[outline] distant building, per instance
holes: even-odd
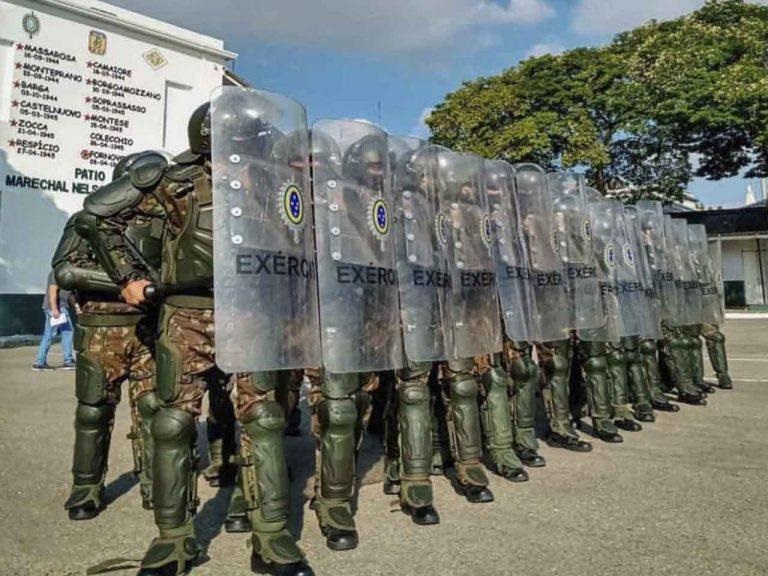
[[[175,154],[186,148],[186,124],[191,112],[209,97],[217,85],[243,83],[225,67],[237,56],[224,49],[222,41],[95,0],[0,0],[0,336],[39,333],[42,325],[40,304],[53,252],[68,217],[81,208],[84,197],[110,181],[113,167],[123,155],[137,150],[156,149]]]
[[[721,243],[722,248],[726,306],[732,308],[749,308],[768,304],[768,207],[764,200],[740,208],[724,209],[689,210],[675,204],[664,209],[674,217],[685,218],[689,223],[705,224],[709,239],[715,239]]]

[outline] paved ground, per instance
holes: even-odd
[[[597,444],[592,454],[573,454],[543,447],[549,466],[531,472],[531,483],[512,485],[494,477],[495,503],[471,506],[455,495],[447,480],[436,480],[436,496],[443,523],[419,529],[400,513],[392,512],[392,498],[382,495],[380,483],[362,487],[358,517],[362,543],[355,551],[334,554],[325,548],[312,513],[303,505],[302,543],[319,576],[426,574],[504,576],[512,574],[553,575],[768,575],[768,500],[766,489],[768,466],[768,320],[731,320],[726,328],[735,391],[717,391],[707,407],[684,407],[678,414],[662,414],[641,433],[629,434],[623,446]],[[40,374],[29,371],[33,348],[0,350],[2,399],[0,406],[0,519],[0,575],[80,575],[89,566],[111,557],[140,557],[154,533],[150,515],[140,509],[138,489],[130,476],[131,454],[126,436],[128,416],[124,406],[118,413],[107,493],[109,508],[93,521],[71,524],[61,506],[68,495],[74,401],[72,372]],[[195,523],[202,540],[209,544],[209,561],[191,572],[195,575],[249,575],[247,537],[222,532],[228,490],[215,491],[200,483],[203,505]],[[306,438],[291,442],[297,499],[312,466],[311,442]],[[381,477],[375,443],[371,441],[365,463],[369,481]],[[114,574],[134,574],[128,569]]]

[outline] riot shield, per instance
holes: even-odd
[[[644,296],[644,310],[641,316],[642,326],[641,337],[657,340],[661,338],[661,318],[660,311],[661,305],[659,295],[654,282],[654,277],[643,242],[640,219],[640,214],[636,206],[625,206],[624,208],[629,234],[635,257]]]
[[[534,303],[532,308],[531,327],[534,341],[545,342],[561,340],[569,337],[570,323],[564,268],[554,246],[552,231],[553,214],[551,200],[547,188],[546,174],[543,169],[534,164],[515,164],[515,178],[518,204],[523,240],[532,274],[532,284]]]
[[[565,269],[570,313],[570,328],[577,329],[600,327],[604,322],[599,282],[597,278],[592,245],[592,226],[589,218],[583,177],[569,172],[547,174],[547,180],[553,206],[552,241]]]
[[[602,310],[604,321],[603,326],[581,329],[576,332],[580,340],[595,342],[614,342],[620,340],[622,333],[622,318],[618,294],[619,289],[616,270],[617,250],[616,232],[618,227],[617,218],[617,202],[596,198],[588,204],[589,215],[592,226],[592,247],[596,269],[596,276],[599,282]]]
[[[310,194],[306,112],[300,104],[285,96],[265,91],[235,87],[221,87],[214,93],[210,111],[212,157],[216,352],[217,365],[226,372],[260,371],[297,368],[318,365],[320,361],[319,325],[313,227]]]
[[[444,256],[449,264],[451,275],[449,294],[444,317],[444,325],[450,337],[449,357],[466,358],[481,354],[497,352],[501,349],[501,337],[499,309],[495,280],[495,265],[492,258],[491,249],[493,235],[483,177],[483,160],[475,155],[460,153],[442,148],[437,152],[438,168],[437,188],[440,214],[438,219],[445,219],[447,226],[439,225],[439,235],[445,234]]]
[[[641,336],[646,329],[644,324],[647,314],[645,307],[645,295],[640,277],[640,273],[630,231],[630,225],[624,211],[624,207],[619,201],[611,201],[616,203],[616,271],[618,291],[618,298],[622,321],[622,336]]]
[[[389,141],[395,221],[394,225],[400,300],[400,310],[405,355],[410,362],[426,362],[446,359],[446,345],[442,321],[442,315],[450,279],[450,272],[442,255],[443,248],[438,239],[438,204],[436,188],[437,155],[439,148],[414,138],[390,136]]]
[[[398,292],[394,235],[391,229],[392,196],[389,169],[387,135],[383,130],[368,122],[348,120],[320,120],[312,127],[313,169],[322,352],[324,368],[333,373],[346,373],[390,370],[402,367],[402,352],[400,332]],[[314,153],[324,147],[332,147],[327,153]]]
[[[509,339],[521,341],[532,341],[536,335],[532,328],[534,311],[533,306],[532,276],[521,230],[515,185],[515,173],[513,167],[504,161],[485,161],[485,184],[494,232],[494,241],[492,249],[496,265],[496,279],[505,332]]]
[[[665,216],[665,223],[669,232],[670,249],[674,259],[677,272],[675,280],[675,285],[678,296],[679,308],[676,320],[678,326],[688,326],[701,323],[702,313],[702,301],[700,288],[691,257],[688,237],[687,222],[683,219],[678,219]]]
[[[725,303],[722,256],[722,245],[720,239],[708,240],[708,249],[711,273],[713,280],[713,284],[716,288],[718,292],[718,297],[717,302],[713,299],[709,302],[713,307],[709,312],[709,318],[711,318],[712,322],[719,325],[723,323],[725,319]]]
[[[691,257],[699,283],[702,299],[701,322],[717,324],[721,308],[721,295],[719,291],[719,286],[715,277],[710,259],[707,235],[705,226],[700,224],[690,224],[688,228],[688,235]]]
[[[657,201],[639,201],[636,206],[640,225],[641,240],[653,278],[655,287],[660,305],[660,315],[662,320],[671,320],[677,316],[678,304],[674,273],[675,269],[671,255],[667,256],[667,239],[664,221],[665,221],[661,203]]]

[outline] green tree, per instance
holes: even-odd
[[[460,150],[513,161],[533,161],[547,168],[584,167],[591,184],[600,190],[623,189],[626,197],[680,198],[693,174],[715,179],[734,175],[747,167],[749,177],[768,174],[768,7],[752,5],[740,0],[709,0],[700,10],[671,22],[652,22],[620,35],[607,47],[574,49],[560,55],[530,58],[496,76],[469,81],[439,104],[427,121],[435,142]]]

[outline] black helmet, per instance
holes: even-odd
[[[210,102],[205,102],[196,109],[192,114],[188,123],[188,138],[190,151],[196,154],[206,156],[210,156],[211,152],[211,145],[210,106]]]
[[[380,187],[387,169],[388,156],[387,143],[385,138],[378,134],[368,134],[350,146],[345,153],[343,161],[343,171],[345,176],[372,188]]]

